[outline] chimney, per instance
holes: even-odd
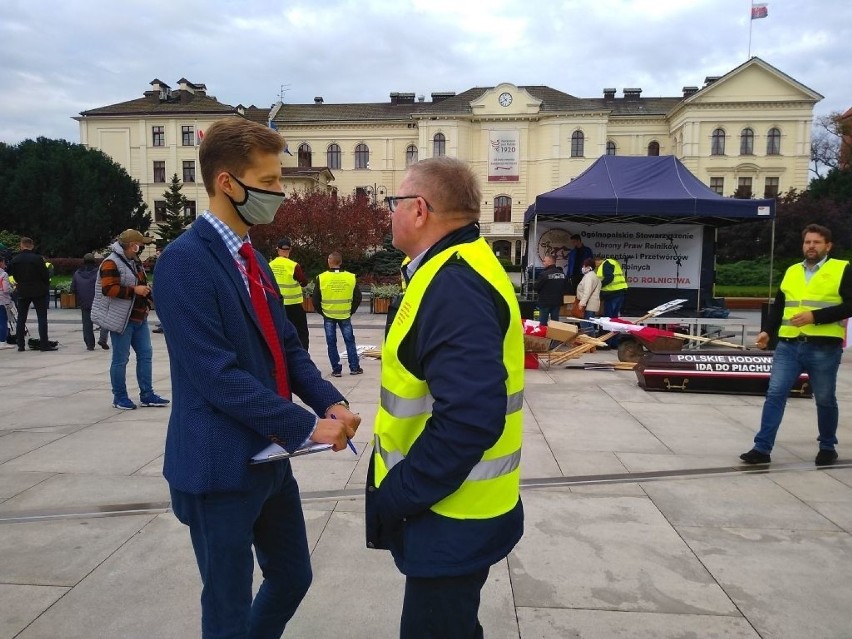
[[[390,95],[390,100],[391,104],[395,105],[404,104],[414,104],[415,94],[413,93],[391,92]]]
[[[144,92],[145,96],[149,97],[154,104],[157,104],[168,99],[171,93],[169,85],[166,84],[158,79],[155,79],[150,82],[151,90]]]
[[[615,99],[616,88],[603,88],[604,99],[607,101],[611,101]]]
[[[317,96],[315,97],[314,98],[314,104],[319,105],[323,104],[324,100],[322,96]]]
[[[685,86],[682,88],[683,94],[683,98],[687,98],[696,93],[700,89],[696,86]]]
[[[182,77],[178,82],[179,89],[182,91],[185,91],[193,95],[195,90],[195,85],[186,79]]]
[[[625,100],[632,101],[637,101],[640,99],[642,90],[641,88],[624,88],[623,92]]]
[[[431,92],[432,104],[438,103],[447,99],[455,96],[457,94],[454,92]]]
[[[417,101],[420,103],[424,103],[425,101],[425,95],[421,94],[420,93],[417,97]]]
[[[707,76],[705,79],[705,87],[710,85],[712,84],[721,78],[721,76]]]

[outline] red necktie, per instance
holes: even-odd
[[[239,254],[246,260],[247,266],[246,271],[251,301],[261,327],[263,336],[272,355],[275,365],[275,378],[279,395],[290,400],[291,395],[287,378],[287,372],[285,359],[267,301],[262,279],[262,272],[257,262],[252,244],[244,243],[239,250]]]

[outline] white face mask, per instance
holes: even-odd
[[[586,266],[585,266],[581,268],[581,272],[584,274],[586,274],[593,270],[591,269],[593,268]]]
[[[257,224],[267,224],[272,222],[278,209],[285,199],[284,193],[245,186],[236,176],[230,175],[245,191],[245,198],[239,203],[226,194],[242,221],[250,226]]]

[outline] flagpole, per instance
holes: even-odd
[[[751,59],[750,51],[751,53],[752,34],[753,22],[754,22],[753,18],[753,14],[754,0],[750,0],[751,8],[749,14],[749,36],[748,49],[747,60]]]

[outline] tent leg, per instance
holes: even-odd
[[[769,284],[767,296],[767,301],[771,301],[773,299],[772,292],[773,277],[774,265],[774,256],[775,234],[775,227],[776,221],[775,219],[772,220],[771,235],[771,246],[770,261]]]

